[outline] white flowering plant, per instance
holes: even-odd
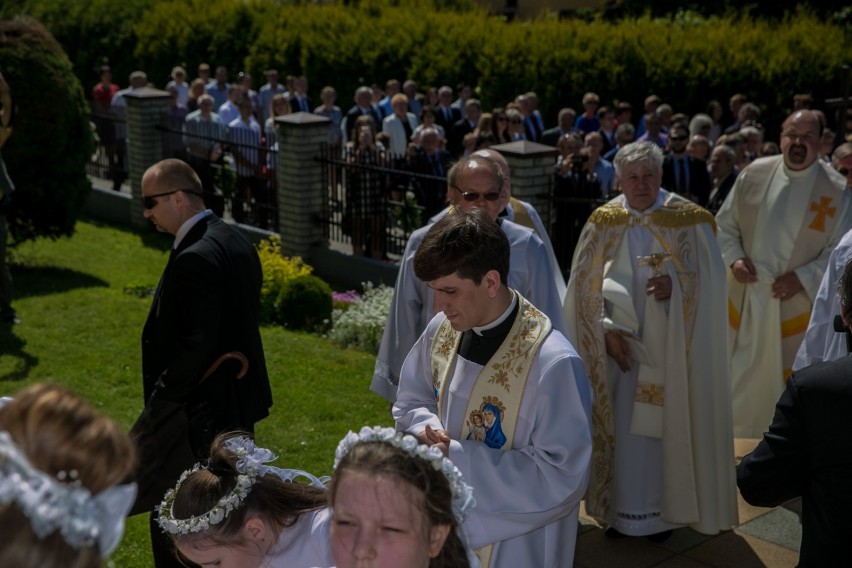
[[[393,288],[382,284],[375,286],[370,282],[363,283],[364,292],[360,299],[353,301],[347,309],[335,309],[332,313],[332,330],[327,334],[330,340],[341,347],[359,349],[373,354],[377,354],[382,335],[387,318],[393,294]]]

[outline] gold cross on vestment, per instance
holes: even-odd
[[[822,232],[825,232],[825,228],[826,216],[834,217],[837,210],[837,207],[829,207],[832,201],[832,198],[827,196],[820,196],[820,203],[812,202],[810,204],[810,211],[816,212],[815,217],[809,226],[811,229]]]
[[[661,272],[661,268],[664,262],[670,260],[671,256],[671,253],[654,253],[647,256],[637,256],[638,265],[645,265],[650,266],[653,271],[655,277],[660,276]]]

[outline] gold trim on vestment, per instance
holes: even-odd
[[[781,334],[782,338],[788,338],[805,332],[809,323],[811,312],[804,312],[794,317],[781,322]]]
[[[740,313],[739,313],[729,295],[728,298],[728,318],[729,326],[733,329],[738,331],[740,324]]]
[[[531,304],[518,293],[514,292],[519,305],[512,327],[497,351],[479,373],[472,387],[464,415],[472,420],[477,413],[481,416],[486,405],[491,405],[499,410],[499,423],[506,440],[499,449],[506,451],[512,449],[523,395],[530,371],[538,353],[552,327],[549,318]],[[454,330],[446,318],[439,326],[433,339],[430,355],[430,363],[437,400],[438,415],[446,430],[460,439],[464,438],[463,425],[450,425],[442,416],[442,409],[458,354],[458,350],[463,332]],[[487,568],[490,562],[493,545],[489,545],[476,550],[482,568]],[[468,439],[480,440],[472,430]]]
[[[513,222],[520,225],[532,229],[541,239],[545,238],[541,235],[538,235],[534,224],[532,218],[527,210],[521,202],[515,198],[511,196],[510,201],[514,215]]]
[[[622,242],[626,228],[638,223],[647,228],[653,235],[656,245],[671,256],[671,261],[681,289],[686,350],[689,354],[693,337],[699,288],[698,261],[699,263],[697,232],[681,230],[707,223],[716,231],[715,219],[710,212],[671,193],[661,208],[641,217],[634,216],[620,202],[612,201],[596,209],[590,217],[579,242],[571,277],[575,284],[574,302],[577,316],[575,336],[571,338],[584,362],[593,392],[594,400],[592,412],[593,451],[590,480],[586,496],[586,508],[590,515],[605,522],[611,507],[614,451],[615,442],[613,405],[608,381],[607,362],[602,322],[606,314],[603,296],[603,282],[607,267],[612,263]],[[662,396],[653,399],[662,401],[664,393],[656,393]]]
[[[643,381],[637,381],[635,400],[636,402],[648,404],[662,407],[664,404],[665,396],[665,389],[664,385]]]
[[[589,218],[589,222],[600,226],[631,225],[641,221],[645,225],[651,224],[667,228],[680,228],[694,226],[700,224],[707,224],[712,226],[715,235],[716,229],[715,219],[711,213],[690,201],[666,202],[662,207],[640,218],[633,215],[621,204],[611,202],[596,209]]]

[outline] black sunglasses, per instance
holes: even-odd
[[[490,191],[485,193],[471,192],[463,192],[458,188],[454,186],[449,186],[451,187],[460,193],[462,197],[465,201],[472,202],[478,201],[481,197],[487,201],[495,201],[499,199],[500,195],[500,191]]]
[[[201,197],[201,194],[195,191],[183,189],[179,189],[154,195],[142,196],[142,200],[143,206],[146,210],[152,209],[157,206],[159,202],[155,198],[171,195],[179,192],[183,192],[189,194],[196,195]]]
[[[688,137],[686,136],[671,136],[670,135],[669,140],[674,141],[684,141],[688,139]]]

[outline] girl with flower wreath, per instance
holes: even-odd
[[[339,443],[335,459],[335,473],[329,488],[329,503],[332,509],[331,544],[337,568],[353,568],[363,566],[383,568],[478,568],[479,563],[467,544],[461,525],[465,513],[474,503],[472,488],[463,481],[460,471],[438,449],[420,443],[413,436],[396,431],[391,428],[365,427],[357,434],[351,432]]]
[[[132,476],[137,461],[132,439],[112,420],[96,411],[89,403],[64,387],[50,384],[36,384],[17,393],[13,399],[0,398],[0,566],[20,568],[100,568],[120,542],[124,531],[124,520],[136,496],[136,484],[127,482]]]
[[[159,524],[170,535],[181,558],[198,564],[220,568],[286,568],[331,567],[336,560],[338,568],[368,565],[383,568],[478,568],[478,562],[468,547],[460,525],[466,511],[474,504],[472,488],[464,482],[458,469],[439,450],[420,443],[413,437],[387,428],[364,428],[357,434],[350,432],[339,444],[335,458],[335,477],[326,491],[326,481],[297,470],[286,470],[264,465],[276,459],[273,453],[240,434],[222,434],[214,441],[208,463],[184,472],[175,488],[169,491],[160,507]],[[310,485],[292,481],[300,476],[309,479]]]
[[[328,545],[330,513],[326,506],[325,481],[305,472],[264,465],[277,458],[270,450],[257,447],[249,435],[238,433],[220,434],[212,443],[209,461],[184,472],[174,489],[168,491],[159,509],[159,524],[172,538],[179,557],[199,565],[227,568],[331,567],[333,563]],[[301,483],[297,478],[306,478],[310,483]]]

